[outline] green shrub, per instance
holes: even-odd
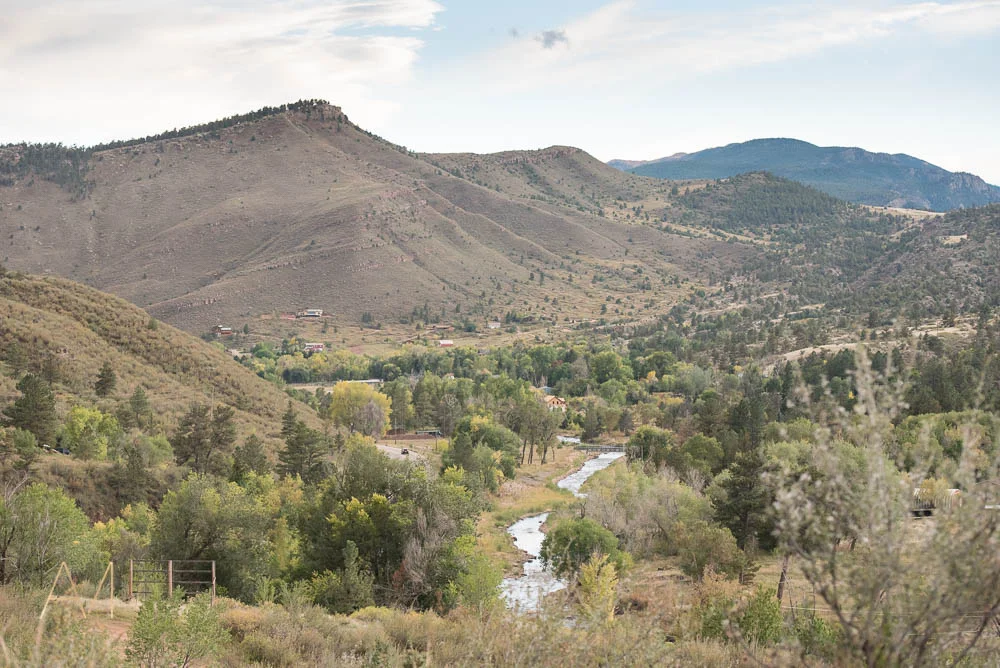
[[[615,535],[590,518],[564,520],[560,522],[546,534],[541,551],[541,558],[560,576],[574,574],[596,553],[606,555],[620,573],[627,569],[631,561],[628,554],[618,549],[619,541]]]
[[[773,645],[780,639],[783,623],[780,605],[774,590],[758,587],[742,609],[737,621],[740,632],[747,641],[761,645]]]

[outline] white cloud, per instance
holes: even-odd
[[[194,0],[92,0],[13,1],[0,25],[0,90],[16,91],[17,104],[6,104],[0,112],[0,142],[21,139],[55,139],[83,143],[147,133],[306,97],[324,97],[349,108],[352,114],[377,121],[393,110],[395,103],[381,98],[379,87],[407,82],[424,41],[413,30],[431,28],[443,6],[432,0],[220,0],[208,6]]]
[[[892,5],[826,4],[729,12],[668,13],[651,11],[631,0],[617,0],[558,28],[564,43],[556,50],[532,37],[521,37],[486,55],[473,66],[489,73],[491,81],[505,92],[542,87],[610,84],[653,76],[655,81],[692,77],[703,73],[770,63],[808,55],[833,47],[892,36],[906,31],[957,36],[991,32],[1000,28],[1000,0],[972,0],[952,3],[924,2]]]

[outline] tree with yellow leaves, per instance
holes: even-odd
[[[333,388],[328,418],[337,425],[348,429],[351,433],[359,432],[367,436],[381,436],[385,432],[391,412],[391,402],[389,398],[378,392],[368,385],[360,382],[340,381]]]

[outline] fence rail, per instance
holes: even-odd
[[[604,445],[582,444],[574,446],[575,450],[591,452],[625,452],[626,448],[624,445]]]

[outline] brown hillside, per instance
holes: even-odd
[[[694,239],[627,223],[625,214],[601,215],[624,202],[660,196],[668,183],[621,173],[576,149],[562,147],[490,156],[418,156],[374,137],[348,122],[336,107],[324,106],[307,111],[287,111],[213,132],[102,151],[90,157],[87,195],[82,197],[41,178],[23,176],[0,188],[0,257],[11,268],[66,276],[121,296],[183,329],[201,333],[218,323],[237,326],[262,314],[316,307],[331,312],[341,322],[358,322],[363,312],[393,323],[421,305],[489,318],[529,307],[556,321],[596,316],[609,296],[628,305],[621,314],[660,309],[690,290],[684,279],[697,279],[727,266],[742,249],[711,239]],[[532,273],[545,272],[544,286],[530,279]]]
[[[0,349],[8,352],[15,343],[35,368],[42,366],[47,358],[54,359],[57,372],[56,391],[63,411],[76,404],[101,404],[107,411],[141,385],[147,393],[160,429],[169,432],[192,402],[229,405],[235,408],[240,438],[254,431],[277,449],[282,415],[289,399],[280,389],[254,375],[216,347],[165,324],[152,321],[148,314],[123,300],[67,280],[8,272],[0,281]],[[109,361],[119,379],[114,398],[97,400],[93,387],[100,366]],[[13,379],[0,375],[0,406],[17,397]],[[315,427],[319,423],[310,409],[301,404],[298,412]]]

